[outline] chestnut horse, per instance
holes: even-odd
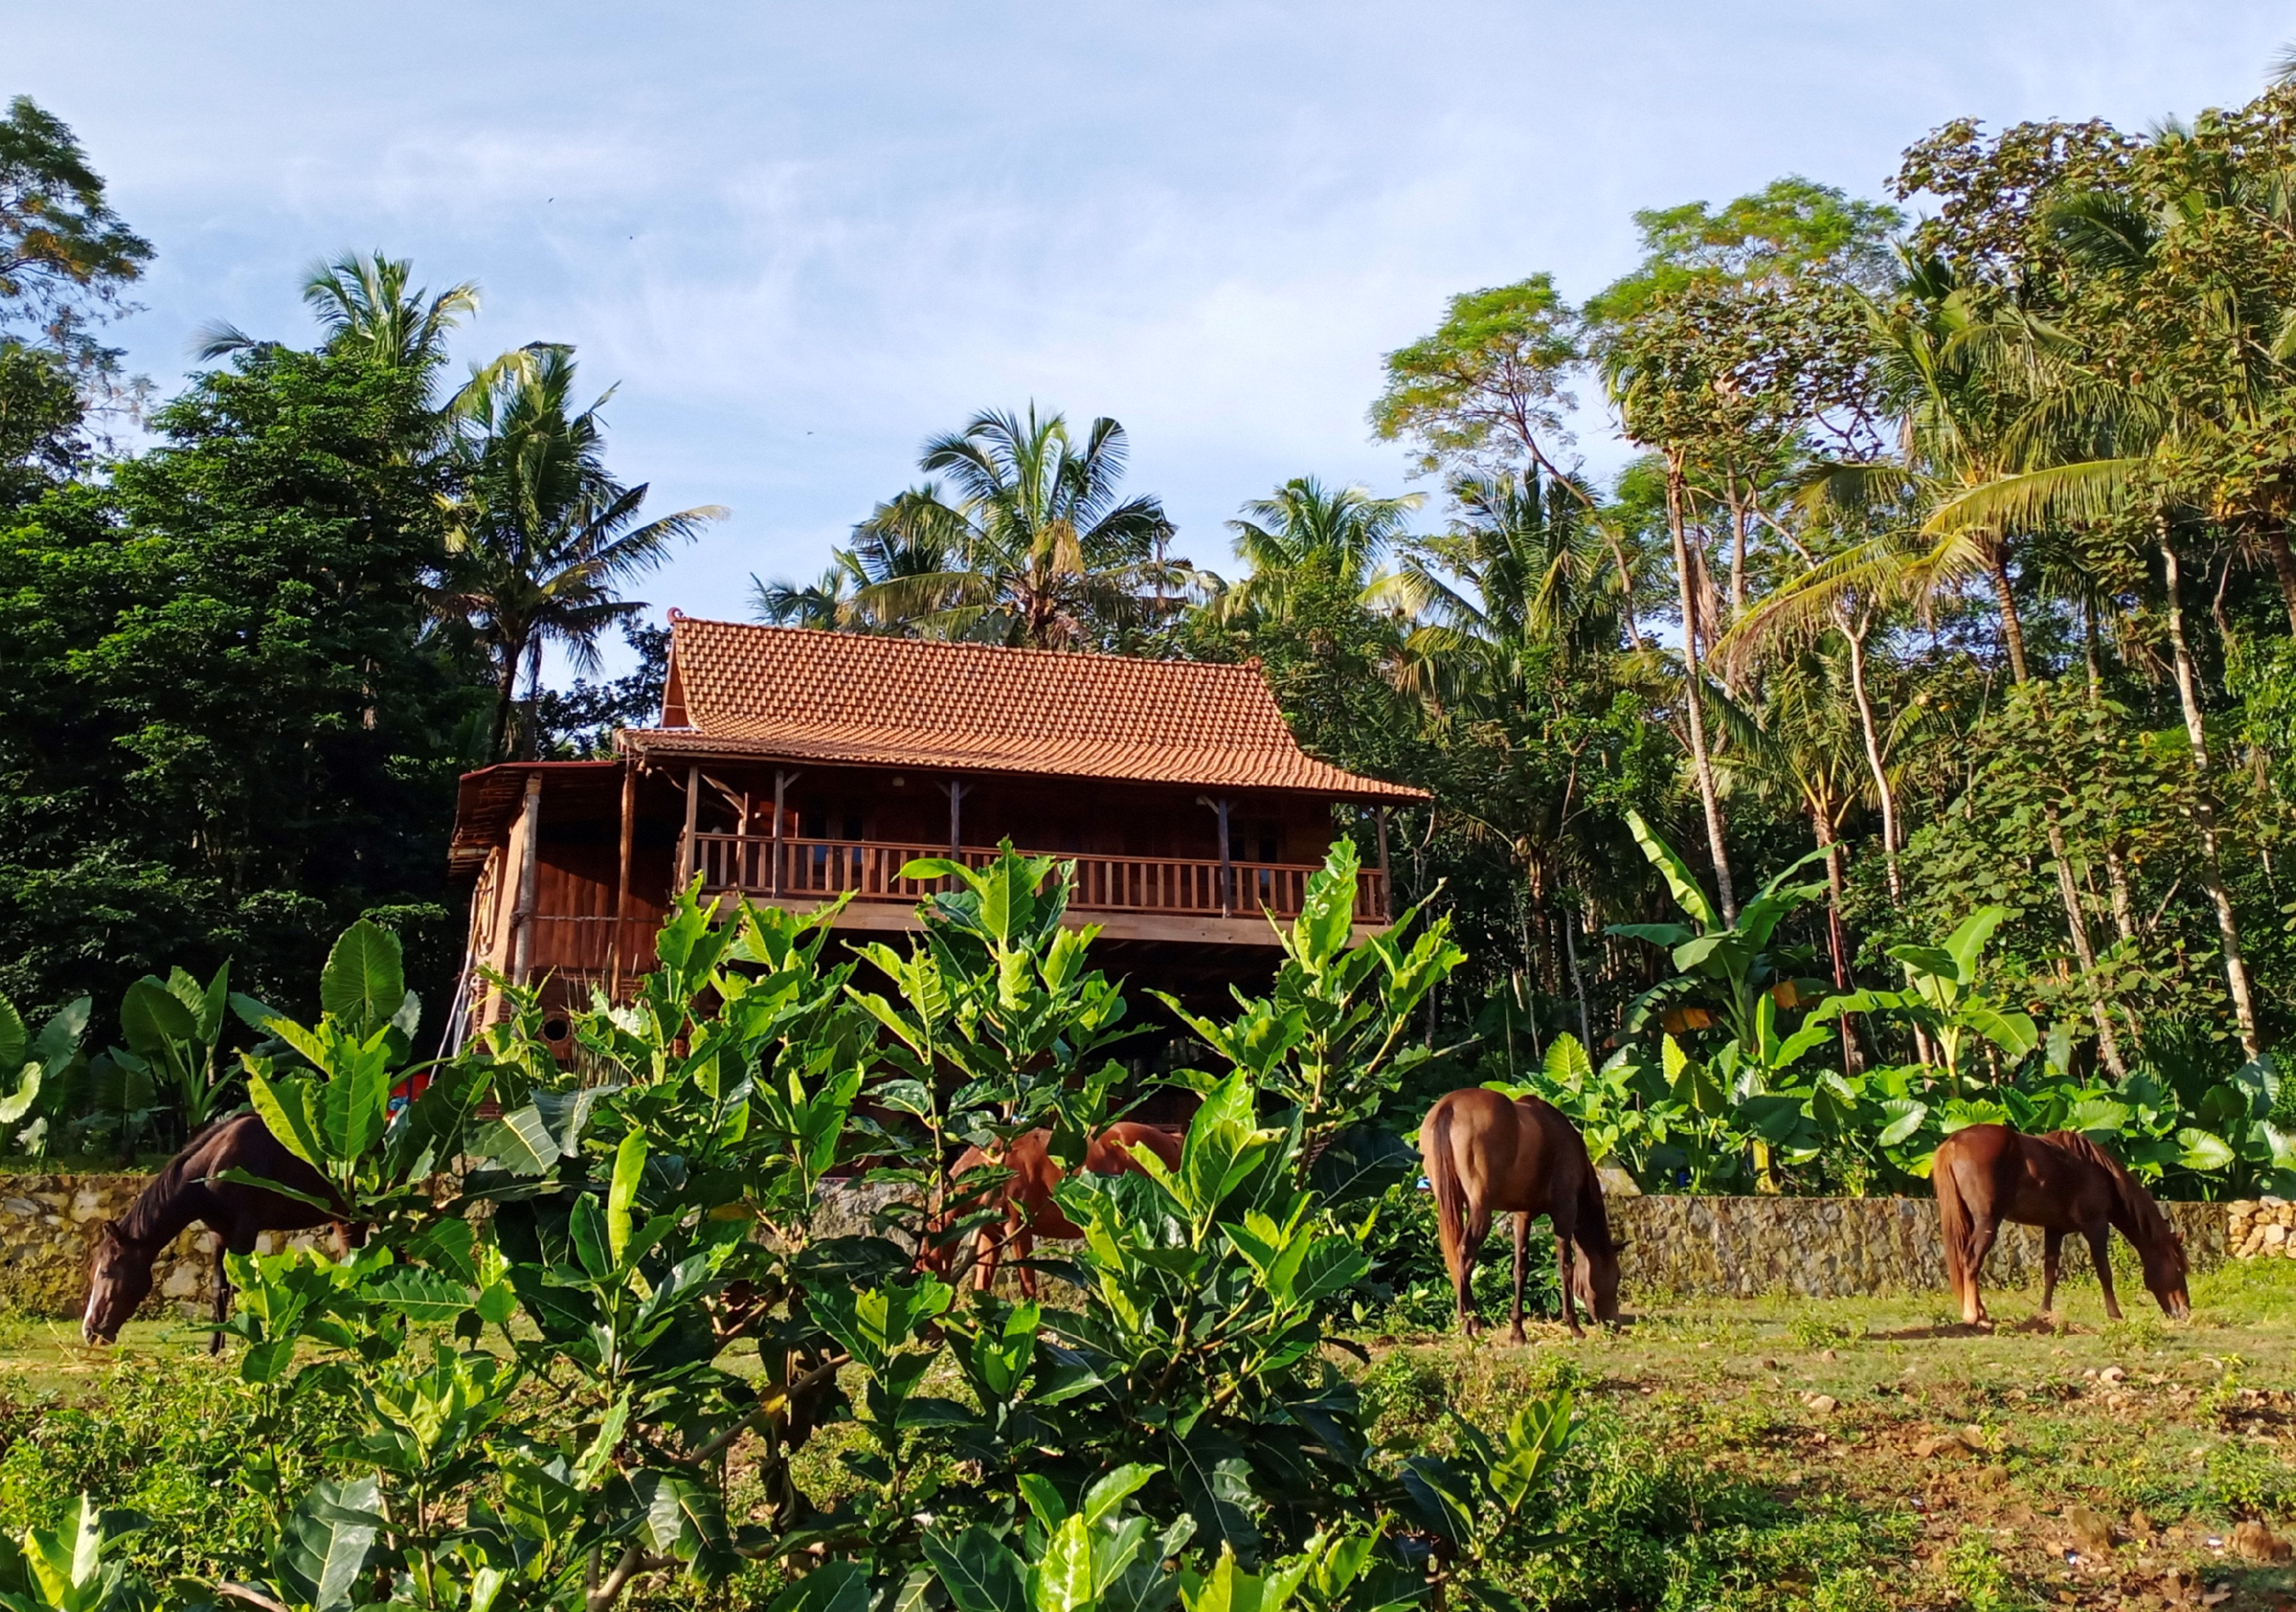
[[[1542,1213],[1549,1216],[1555,1234],[1563,1318],[1573,1336],[1584,1336],[1573,1306],[1574,1297],[1601,1323],[1618,1320],[1619,1265],[1598,1176],[1579,1133],[1558,1109],[1534,1096],[1513,1101],[1486,1088],[1452,1092],[1433,1104],[1422,1125],[1420,1146],[1438,1211],[1442,1251],[1455,1288],[1459,1320],[1470,1338],[1480,1331],[1471,1288],[1474,1267],[1496,1212],[1515,1214],[1512,1342],[1523,1343],[1523,1292],[1529,1223]]]
[[[102,1223],[91,1262],[91,1286],[82,1325],[86,1341],[111,1343],[153,1286],[152,1266],[160,1252],[195,1221],[218,1233],[213,1320],[219,1328],[227,1315],[231,1291],[223,1264],[226,1253],[251,1254],[261,1231],[302,1231],[332,1222],[348,1237],[340,1221],[312,1204],[252,1186],[211,1179],[216,1174],[234,1168],[316,1198],[330,1196],[327,1183],[316,1169],[278,1142],[258,1115],[246,1113],[215,1121],[194,1134],[118,1220]],[[223,1334],[216,1332],[212,1347],[221,1349]]]
[[[1054,1202],[1054,1193],[1065,1174],[1049,1157],[1050,1131],[1038,1127],[1014,1137],[999,1160],[976,1148],[968,1148],[955,1161],[950,1178],[960,1182],[972,1170],[996,1166],[1011,1173],[1003,1182],[966,1193],[953,1207],[949,1219],[972,1209],[992,1207],[1002,1209],[1002,1231],[985,1228],[977,1241],[985,1244],[972,1264],[977,1289],[989,1290],[1006,1247],[1024,1262],[1031,1256],[1036,1238],[1074,1239],[1083,1235]],[[1183,1144],[1167,1131],[1139,1122],[1119,1121],[1102,1132],[1088,1146],[1082,1168],[1089,1173],[1109,1176],[1138,1172],[1143,1168],[1130,1150],[1144,1147],[1168,1169],[1178,1166]],[[937,1248],[925,1262],[945,1276],[955,1259],[954,1244]],[[1021,1291],[1031,1299],[1037,1296],[1035,1272],[1023,1264],[1018,1272]]]
[[[1949,1280],[1967,1324],[1988,1320],[1979,1287],[1979,1275],[2004,1221],[2038,1227],[2045,1231],[2043,1313],[2052,1313],[2062,1240],[2072,1231],[2082,1234],[2089,1245],[2109,1318],[2121,1319],[2109,1263],[2109,1230],[2117,1227],[2138,1251],[2145,1284],[2169,1316],[2180,1320],[2189,1314],[2185,1246],[2154,1200],[2122,1166],[2084,1134],[2067,1131],[2029,1136],[2000,1124],[1979,1124],[1952,1133],[1934,1152],[1932,1172]]]

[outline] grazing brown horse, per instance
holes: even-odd
[[[2089,1245],[2109,1318],[2121,1319],[2109,1264],[2109,1229],[2117,1227],[2139,1252],[2145,1285],[2171,1319],[2189,1315],[2184,1244],[2153,1199],[2120,1164],[2084,1134],[2065,1131],[2030,1136],[2001,1125],[1980,1124],[1954,1132],[1935,1150],[1932,1170],[1949,1279],[1967,1324],[1988,1320],[1978,1282],[1983,1264],[2005,1221],[2038,1227],[2045,1232],[2044,1314],[2053,1312],[2062,1246],[2067,1232],[2081,1232]]]
[[[1053,1196],[1065,1172],[1049,1158],[1050,1131],[1039,1127],[1014,1137],[999,1160],[976,1148],[969,1148],[956,1159],[950,1179],[961,1181],[969,1171],[996,1165],[1012,1173],[1004,1182],[970,1192],[955,1206],[949,1217],[985,1207],[1002,1209],[1002,1232],[985,1229],[976,1240],[984,1245],[972,1264],[978,1289],[990,1289],[1006,1247],[1024,1262],[1031,1256],[1036,1238],[1074,1239],[1083,1234],[1059,1209]],[[1181,1141],[1161,1128],[1136,1122],[1119,1121],[1102,1132],[1089,1145],[1082,1167],[1088,1173],[1110,1176],[1141,1171],[1142,1166],[1130,1150],[1142,1146],[1168,1168],[1177,1167],[1182,1154]],[[947,1243],[928,1256],[926,1263],[945,1276],[955,1260],[955,1245]],[[1018,1273],[1023,1295],[1033,1299],[1037,1293],[1035,1272],[1023,1264]]]
[[[1442,1249],[1453,1281],[1460,1321],[1469,1337],[1480,1331],[1471,1289],[1474,1267],[1496,1212],[1515,1213],[1512,1342],[1523,1343],[1523,1292],[1529,1223],[1542,1213],[1550,1217],[1555,1234],[1564,1321],[1574,1336],[1584,1336],[1572,1304],[1575,1297],[1602,1323],[1618,1320],[1619,1265],[1599,1180],[1580,1134],[1555,1108],[1535,1097],[1513,1101],[1485,1088],[1451,1092],[1431,1109],[1421,1128],[1420,1146],[1438,1211]]]
[[[210,1178],[233,1168],[316,1197],[330,1196],[326,1182],[313,1167],[279,1143],[258,1117],[250,1113],[227,1117],[203,1127],[149,1184],[120,1218],[102,1223],[91,1264],[91,1287],[82,1325],[86,1341],[110,1343],[153,1287],[152,1265],[160,1252],[188,1226],[199,1222],[219,1234],[213,1319],[219,1328],[228,1313],[230,1289],[223,1263],[226,1253],[250,1254],[261,1232],[305,1230],[332,1222],[349,1240],[342,1223],[312,1204],[255,1187]],[[212,1346],[220,1350],[223,1333],[217,1331]]]

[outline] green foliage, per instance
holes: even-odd
[[[238,996],[237,1012],[268,1038],[242,1058],[258,1113],[327,1180],[331,1207],[372,1228],[359,1249],[232,1257],[239,1518],[255,1522],[193,1570],[314,1612],[371,1602],[423,1608],[613,1607],[641,1580],[701,1594],[741,1574],[805,1563],[783,1598],[832,1608],[928,1592],[963,1609],[1229,1612],[1370,1612],[1427,1599],[1396,1469],[1372,1461],[1354,1389],[1325,1354],[1332,1324],[1359,1301],[1371,1260],[1332,1221],[1307,1158],[1309,1116],[1237,1069],[1207,1088],[1174,1168],[1063,1181],[1059,1207],[1086,1232],[1055,1301],[1018,1305],[947,1281],[911,1252],[947,1221],[940,1172],[961,1138],[994,1147],[1031,1119],[1086,1133],[1103,1124],[1108,1076],[1095,1052],[1122,1024],[1121,994],[1081,963],[1088,937],[1065,927],[1066,871],[1006,850],[986,870],[919,863],[907,876],[944,880],[909,951],[873,953],[894,994],[856,990],[853,963],[824,963],[831,916],[676,901],[634,1001],[575,1015],[586,1076],[574,1084],[538,1045],[526,992],[394,1117],[387,1093],[409,1075],[417,1012],[395,937],[364,921],[343,933],[322,972],[315,1025]],[[1452,963],[1438,923],[1408,949],[1386,936],[1350,946],[1355,863],[1341,852],[1295,938],[1300,1000],[1323,1012],[1328,1092],[1378,1093],[1395,1024]],[[1536,1499],[1570,1414],[1545,1405],[1450,1477],[1508,1517]],[[894,1191],[873,1232],[830,1236],[818,1224],[824,1177],[854,1164]],[[457,1202],[439,1203],[430,1175],[451,1157],[478,1159]],[[836,1423],[833,1483],[805,1447]]]

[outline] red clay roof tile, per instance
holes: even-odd
[[[1358,799],[1424,799],[1423,790],[1351,773],[1305,755],[1292,737],[1263,677],[1255,667],[984,646],[720,622],[674,615],[663,727],[625,732],[625,747],[658,754],[748,754],[821,761],[1003,772],[1198,786],[1292,790]]]

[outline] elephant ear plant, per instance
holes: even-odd
[[[338,1191],[381,1211],[373,1240],[344,1261],[303,1251],[239,1260],[238,1366],[276,1508],[272,1548],[236,1565],[214,1592],[244,1605],[317,1612],[365,1608],[611,1609],[634,1592],[819,1612],[907,1607],[970,1612],[1357,1612],[1426,1604],[1461,1560],[1448,1522],[1406,1502],[1403,1469],[1367,1446],[1353,1387],[1326,1347],[1366,1260],[1331,1223],[1305,1161],[1308,1118],[1238,1069],[1210,1084],[1174,1168],[1063,1182],[1060,1206],[1086,1232],[1041,1305],[958,1288],[920,1265],[916,1234],[932,1221],[938,1176],[958,1137],[1049,1115],[1096,1076],[1123,1004],[1063,923],[1065,870],[1009,855],[937,896],[907,949],[869,954],[893,993],[879,996],[827,952],[830,917],[676,900],[636,999],[574,1014],[582,1075],[562,1074],[536,1042],[532,994],[505,992],[506,1016],[432,1074],[431,1092],[494,1092],[503,1113],[482,1122],[457,1100],[377,1121],[374,1082],[405,1069],[388,948],[347,938],[339,985],[316,1027],[264,1012],[279,1044],[248,1067],[266,1120],[316,1158]],[[1419,989],[1398,950],[1343,964],[1378,1026]],[[1512,1509],[1547,1479],[1494,1444],[1487,1491]],[[893,1197],[868,1223],[824,1207],[840,1173]],[[407,1171],[473,1158],[457,1200],[438,1204]],[[840,1424],[832,1458],[808,1447],[823,1428]],[[331,1443],[297,1436],[315,1424],[344,1428]]]

